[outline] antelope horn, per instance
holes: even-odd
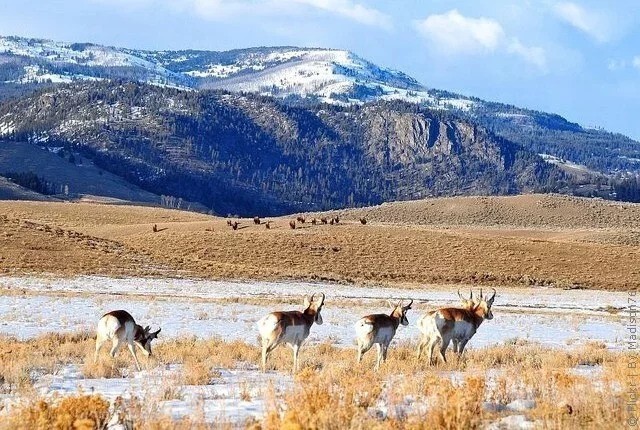
[[[321,306],[324,302],[325,298],[325,295],[322,291],[320,294],[321,296],[320,304]]]
[[[461,300],[465,300],[461,294],[460,290],[459,288],[457,292],[458,294],[458,295]]]
[[[413,302],[413,299],[410,299],[410,301],[408,305],[404,306],[404,309],[410,309]]]
[[[497,292],[495,288],[492,287],[493,293],[493,294],[489,300],[493,300],[495,297]]]
[[[480,290],[480,294],[479,298],[482,299],[483,297],[483,292],[481,287]]]
[[[470,289],[470,299],[468,300],[473,300],[473,292],[471,288]]]

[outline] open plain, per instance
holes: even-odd
[[[626,332],[623,324],[628,294],[640,285],[640,205],[544,195],[436,199],[260,220],[229,218],[240,223],[236,231],[226,224],[228,219],[176,210],[88,203],[0,202],[0,428],[30,428],[36,425],[65,428],[443,428],[618,428],[624,424],[623,407],[627,378]],[[484,322],[459,361],[450,350],[447,363],[431,366],[416,357],[416,318],[426,311],[458,303],[457,291],[498,289],[493,320]],[[266,374],[260,373],[256,321],[271,310],[301,309],[303,294],[325,291],[324,325],[314,326],[301,354],[301,371],[292,376],[290,350],[276,349]],[[95,365],[92,359],[95,324],[104,312],[121,308],[129,310],[140,324],[163,328],[151,359],[141,358],[144,370],[137,372],[126,349],[113,360],[105,353]],[[400,327],[381,372],[373,372],[374,351],[368,353],[360,366],[355,363],[353,323],[360,315],[390,311],[386,301],[414,298],[408,327]],[[338,216],[340,221],[333,225],[310,221]],[[299,216],[306,218],[293,229],[288,224]]]

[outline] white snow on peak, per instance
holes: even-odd
[[[87,43],[69,43],[47,40],[0,36],[0,54],[7,61],[15,61],[24,68],[24,73],[12,82],[23,83],[43,82],[64,83],[81,80],[123,76],[117,72],[117,68],[134,68],[136,79],[154,85],[181,88],[211,88],[239,92],[252,92],[275,97],[299,96],[310,97],[333,104],[351,104],[377,100],[402,100],[415,103],[422,103],[434,108],[468,110],[476,103],[463,97],[440,98],[432,95],[426,87],[402,72],[378,66],[346,50],[290,47],[256,48],[224,52],[198,51],[147,51],[110,47]],[[131,74],[125,74],[125,79],[131,79]]]

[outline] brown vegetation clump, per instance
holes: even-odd
[[[430,398],[430,408],[424,423],[424,428],[434,428],[446,430],[467,429],[479,429],[483,422],[483,410],[482,406],[485,395],[485,378],[469,377],[460,385],[454,385],[450,380],[440,380]]]
[[[623,389],[628,373],[625,353],[608,350],[596,342],[569,350],[550,349],[534,343],[518,341],[507,344],[484,348],[467,350],[460,360],[450,359],[446,364],[431,366],[416,357],[416,344],[399,341],[392,345],[387,359],[378,372],[371,371],[373,355],[358,366],[354,348],[338,347],[329,343],[306,346],[301,352],[301,369],[295,376],[294,383],[285,394],[273,394],[263,421],[249,425],[269,429],[377,428],[381,429],[480,428],[512,412],[483,408],[483,402],[491,402],[504,406],[515,400],[524,399],[532,402],[531,408],[523,412],[529,420],[544,428],[615,428],[624,426]],[[107,418],[108,403],[96,396],[79,396],[43,401],[27,389],[31,382],[29,376],[34,369],[51,373],[62,364],[86,362],[85,373],[92,365],[93,339],[85,333],[64,335],[46,335],[30,340],[0,337],[0,375],[4,387],[29,402],[2,415],[0,428],[101,428]],[[210,384],[219,374],[217,369],[231,369],[253,363],[256,369],[260,359],[259,346],[238,341],[228,342],[217,339],[191,338],[166,339],[157,346],[147,366],[183,364],[182,373],[168,381],[158,400],[172,400],[181,397],[181,386]],[[141,429],[210,428],[204,421],[193,417],[175,421],[153,408],[154,401],[118,400],[111,410],[119,416],[119,422]],[[131,367],[133,363],[124,351],[113,361],[109,356],[103,357],[90,376],[100,376],[100,366]],[[290,351],[281,347],[274,351],[271,362],[277,371],[289,373],[290,367]],[[599,371],[588,377],[575,372],[577,365],[592,366]],[[253,397],[246,385],[241,385],[242,398],[248,401]],[[121,378],[121,372],[110,373],[110,367],[103,369],[107,376]],[[452,372],[460,372],[462,383],[451,379]],[[407,408],[406,398],[411,398],[414,405],[424,406]],[[225,428],[226,424],[215,424],[213,428]],[[384,401],[386,413],[378,407]]]
[[[0,429],[30,430],[36,429],[77,430],[104,429],[108,423],[110,403],[97,395],[81,395],[65,397],[57,401],[49,401],[39,400],[32,404],[19,410],[10,416],[0,425]]]

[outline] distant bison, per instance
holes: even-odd
[[[301,223],[305,223],[306,221],[306,219],[304,217],[300,216],[298,216],[296,220],[297,221]]]
[[[362,217],[361,219],[360,217],[360,221],[362,225],[366,225],[367,223],[367,222],[366,218]]]
[[[291,229],[295,229],[296,227],[296,221],[293,221],[293,220],[289,222],[289,225]]]

